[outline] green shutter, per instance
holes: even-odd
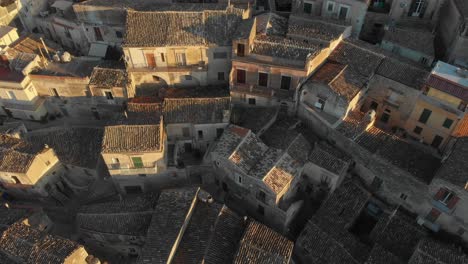
[[[143,167],[143,163],[141,157],[132,157],[132,160],[135,168],[141,168]]]

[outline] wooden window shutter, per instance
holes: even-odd
[[[455,205],[456,205],[460,198],[457,196],[453,196],[448,203],[447,206],[449,209],[453,209]]]
[[[444,197],[445,191],[446,193],[445,189],[442,189],[442,188],[436,193],[435,198],[436,200],[440,200]]]
[[[147,53],[145,54],[147,61],[148,67],[155,68],[156,66],[156,61],[154,56],[155,55],[151,53]]]

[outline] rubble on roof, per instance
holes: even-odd
[[[90,85],[94,85],[98,88],[107,88],[120,87],[125,88],[127,81],[127,74],[125,70],[121,69],[113,69],[107,68],[95,67],[91,75],[89,83]]]

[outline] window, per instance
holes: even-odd
[[[94,28],[95,37],[97,41],[103,41],[102,33],[101,32],[99,27],[94,27],[93,30]]]
[[[65,34],[66,37],[71,39],[72,37],[70,32],[69,29],[65,28],[64,30]]]
[[[433,207],[426,217],[426,220],[432,223],[434,223],[440,215],[441,213],[440,211],[434,208]]]
[[[331,1],[328,1],[327,4],[327,12],[331,13],[332,12],[334,11],[335,3]]]
[[[238,183],[241,184],[242,184],[242,176],[238,175]]]
[[[21,184],[20,180],[15,176],[11,176],[13,180],[16,184]]]
[[[389,119],[390,119],[390,115],[387,113],[382,113],[382,117],[381,115],[380,121],[384,123],[388,123]]]
[[[348,16],[349,8],[350,7],[345,6],[341,6],[339,11],[338,18],[338,19],[342,20],[346,20]]]
[[[183,127],[182,129],[182,133],[183,137],[190,137],[190,131],[189,127]]]
[[[443,138],[441,136],[437,135],[436,134],[431,144],[432,147],[437,148],[439,147],[443,140]]]
[[[221,137],[224,131],[224,129],[222,128],[217,128],[216,130],[217,138]]]
[[[52,94],[53,96],[59,98],[60,97],[58,92],[56,88],[51,88]]]
[[[190,81],[193,80],[192,76],[190,75],[185,75],[185,79],[186,81]]]
[[[266,196],[265,192],[264,192],[260,190],[257,194],[257,199],[262,202],[265,203],[266,203]]]
[[[176,53],[176,61],[177,65],[184,66],[186,65],[186,57],[185,53]]]
[[[120,163],[118,158],[112,158],[112,163],[116,164]]]
[[[216,59],[226,59],[227,57],[227,52],[214,52],[213,54],[213,58]]]
[[[424,0],[413,0],[413,2],[411,5],[411,7],[408,15],[411,16],[422,16],[425,6]]]
[[[156,60],[153,53],[146,53],[145,55],[147,63],[147,66],[151,68],[155,68],[156,66]]]
[[[225,79],[225,75],[224,74],[226,73],[222,72],[218,72],[218,81],[224,81]]]
[[[421,123],[425,124],[428,120],[432,112],[431,110],[425,109],[424,109],[418,121]]]
[[[157,82],[161,81],[161,78],[158,76],[153,75],[153,77],[152,75],[153,81],[157,81]]]
[[[453,122],[454,121],[448,118],[446,118],[443,124],[443,128],[444,127],[448,129],[452,126]]]
[[[116,31],[115,33],[117,38],[122,38],[123,36],[122,32],[120,31]]]
[[[304,10],[303,8],[304,13],[309,14],[311,14],[313,9],[313,7],[312,3],[309,3],[305,2],[304,5]]]
[[[239,84],[245,84],[246,78],[246,74],[245,70],[238,69],[236,70],[237,82]]]
[[[281,89],[285,90],[289,90],[290,89],[291,81],[291,77],[287,76],[282,76],[281,79]]]
[[[198,137],[199,139],[203,139],[203,132],[204,131],[200,130],[198,132]]]
[[[460,102],[459,106],[458,107],[459,110],[464,111],[466,110],[467,104],[463,102]]]
[[[254,98],[249,98],[248,100],[248,104],[253,105],[257,104],[256,103],[256,99]]]
[[[413,131],[414,133],[419,135],[419,133],[420,135],[423,129],[421,127],[417,126],[416,126]]]
[[[459,199],[455,194],[447,189],[441,187],[434,197],[434,199],[445,205],[450,209],[453,209]]]
[[[242,57],[245,55],[245,45],[243,44],[239,44],[241,43],[237,44],[237,56]]]
[[[370,109],[375,110],[378,108],[378,103],[374,101],[372,101],[370,107]]]
[[[165,62],[165,57],[164,53],[161,53],[160,55],[162,63],[163,62]]]
[[[420,62],[423,64],[427,64],[428,60],[427,58],[423,57],[420,59]]]
[[[265,211],[263,206],[262,205],[258,205],[257,212],[259,214],[262,216],[264,216],[264,211]]]
[[[258,75],[258,85],[261,86],[265,87],[268,86],[268,74],[266,73],[259,72]]]
[[[314,106],[318,109],[322,110],[323,112],[324,108],[326,101],[324,99],[318,98],[318,99]]]
[[[143,164],[142,159],[141,157],[132,157],[132,161],[135,168],[143,168]]]
[[[113,93],[109,91],[105,91],[105,95],[108,100],[113,100],[114,98],[112,94]]]

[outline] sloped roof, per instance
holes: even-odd
[[[23,224],[24,223],[17,222],[5,230],[0,240],[0,250],[8,255],[18,259],[23,263],[41,263],[60,264],[64,262],[66,258],[81,247],[83,247],[73,241],[44,233]]]
[[[117,126],[109,126],[104,129],[104,137],[102,145],[102,152],[105,153],[138,152],[156,152],[161,150],[163,145],[161,135],[161,129],[164,129],[159,125],[121,125]]]
[[[432,56],[434,55],[434,35],[430,32],[419,30],[413,30],[397,28],[393,28],[393,29],[385,31],[385,34],[383,38],[383,41],[391,42],[410,49],[421,52],[427,55]]]
[[[225,111],[230,110],[230,97],[221,97],[219,98],[167,98],[164,100],[163,107],[164,122],[169,124],[178,123],[207,124],[210,123],[223,123]]]
[[[121,87],[125,87],[127,82],[127,75],[125,70],[121,69],[115,69],[105,68],[95,67],[91,75],[89,84],[95,86],[104,88]]]
[[[32,163],[36,156],[45,149],[45,145],[37,145],[37,146],[30,144],[24,140],[15,138],[8,135],[0,134],[0,171],[11,172],[24,173],[28,171],[29,167]]]
[[[327,41],[332,41],[338,39],[344,32],[347,26],[336,24],[324,19],[318,18],[305,19],[305,18],[295,16],[291,16],[289,19],[287,34],[290,35],[294,35],[310,39],[315,39]]]
[[[429,72],[424,69],[416,67],[404,62],[391,58],[386,57],[383,61],[381,65],[377,69],[376,74],[380,75],[384,77],[388,78],[406,85],[417,90],[421,90],[422,86],[429,76]]]
[[[131,47],[152,47],[175,46],[188,46],[211,45],[229,46],[238,25],[242,19],[240,10],[229,7],[225,10],[219,11],[168,12],[144,12],[128,11],[126,26],[126,33],[124,42],[124,46]],[[153,25],[160,25],[156,27]]]
[[[251,53],[265,56],[276,57],[294,61],[299,61],[305,63],[309,56],[315,56],[321,49],[318,44],[309,43],[305,43],[301,41],[290,39],[284,37],[276,36],[261,35],[257,35],[254,40],[253,47]]]
[[[267,264],[288,264],[291,258],[294,243],[273,230],[258,222],[251,220],[248,225],[242,238],[236,255],[233,263],[238,264],[248,263]]]
[[[215,143],[216,145],[212,152],[217,154],[225,158],[229,158],[240,143],[244,137],[246,137],[249,133],[251,131],[245,128],[233,125],[229,125],[224,131],[220,139]]]
[[[425,238],[420,241],[409,262],[409,264],[426,264],[430,263],[445,264],[461,264],[468,263],[468,255],[462,253],[454,247],[437,241],[429,238]]]
[[[453,150],[450,155],[442,164],[439,170],[436,175],[436,178],[440,178],[461,188],[465,188],[468,183],[468,162],[465,161],[468,156],[468,137],[463,137],[458,139],[455,145]]]

